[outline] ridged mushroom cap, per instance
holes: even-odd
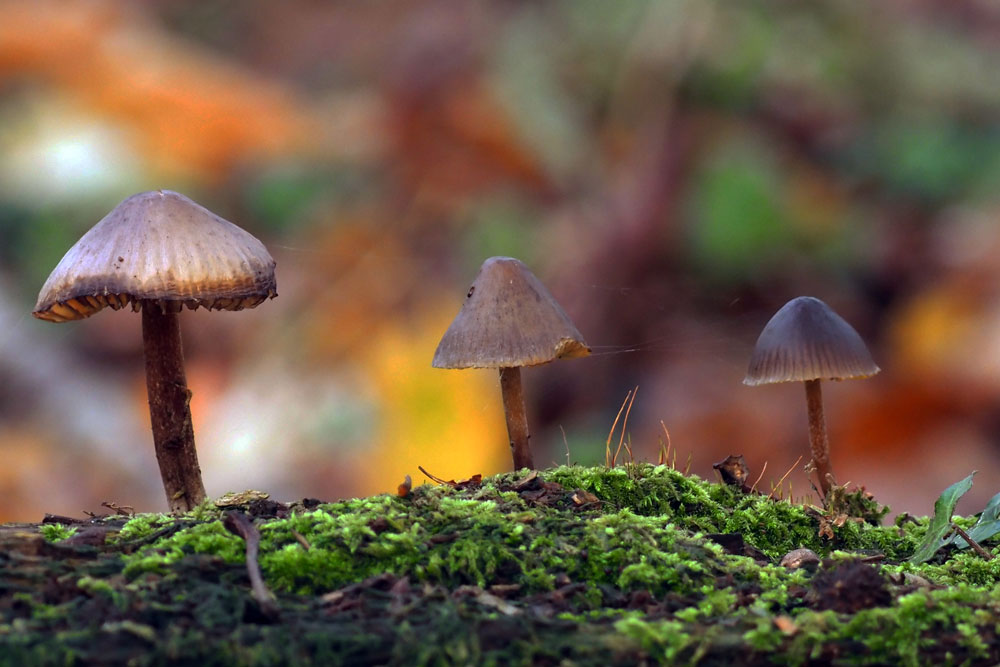
[[[820,300],[812,297],[798,297],[788,302],[774,315],[761,332],[751,359],[744,384],[753,385],[821,379],[836,380],[868,377],[880,372],[865,344],[853,327]]]
[[[131,302],[136,311],[142,301],[156,301],[165,312],[178,312],[182,307],[233,310],[254,307],[266,299],[276,297],[275,262],[258,239],[179,193],[163,190],[140,193],[127,198],[85,234],[64,256],[42,287],[33,314],[37,318],[55,322],[83,319],[108,306],[117,310]]]
[[[485,261],[468,292],[465,302],[438,345],[432,364],[436,368],[493,368],[529,366],[547,363],[556,359],[588,356],[590,351],[581,334],[549,292],[521,261],[507,257],[493,257]]]

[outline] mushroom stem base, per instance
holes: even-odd
[[[515,470],[526,468],[534,468],[533,459],[529,442],[530,435],[528,429],[525,406],[522,388],[520,368],[514,367],[499,368],[501,388],[513,462]]]
[[[142,303],[142,324],[147,387],[153,437],[156,455],[170,511],[187,511],[201,503],[206,497],[196,452],[190,408],[191,393],[187,386],[184,368],[178,314],[164,313],[157,304],[148,301]]]
[[[824,498],[828,495],[832,485],[836,483],[830,462],[829,453],[829,444],[825,422],[820,379],[806,381],[805,386],[808,410],[809,430],[809,437],[813,463],[819,482],[819,486]]]

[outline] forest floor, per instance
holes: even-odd
[[[667,465],[632,464],[614,469],[566,467],[400,489],[400,493],[324,504],[312,499],[283,505],[254,492],[208,502],[186,515],[118,515],[80,519],[48,517],[46,523],[0,525],[0,665],[153,664],[252,665],[293,664],[491,665],[725,664],[729,665],[996,664],[1000,662],[1000,551],[996,538],[986,542],[982,553],[947,545],[922,564],[909,562],[928,529],[929,519],[902,518],[890,526],[879,525],[885,512],[865,492],[843,493],[838,507],[821,509],[682,474]],[[780,564],[786,554],[802,547],[816,552],[817,562],[800,553]],[[954,520],[971,527],[975,517]]]

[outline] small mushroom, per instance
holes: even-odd
[[[109,305],[115,311],[130,303],[134,311],[141,310],[148,397],[155,450],[170,509],[183,512],[199,504],[206,496],[197,459],[189,405],[191,396],[185,377],[178,315],[182,307],[233,310],[251,308],[276,295],[275,262],[258,239],[177,192],[157,191],[136,194],[124,200],[71,247],[42,287],[33,315],[53,323],[84,319]]]
[[[750,386],[795,381],[805,382],[809,422],[809,433],[813,466],[816,471],[821,491],[825,498],[835,481],[829,459],[829,446],[824,418],[820,380],[837,380],[869,377],[879,372],[864,342],[855,330],[823,302],[813,297],[797,297],[786,304],[769,320],[758,339],[743,383]]]
[[[439,343],[432,364],[435,368],[498,368],[507,425],[515,470],[534,467],[529,441],[529,434],[519,368],[547,363],[556,359],[588,356],[590,351],[581,334],[545,287],[521,261],[507,257],[492,257],[485,261],[468,292],[465,302]]]

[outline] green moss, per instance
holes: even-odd
[[[950,586],[965,584],[976,586],[991,587],[1000,585],[1000,547],[994,547],[992,551],[993,559],[988,561],[972,551],[960,551],[953,553],[944,563],[915,565],[904,563],[890,570],[897,572],[910,572],[918,574],[934,584]]]
[[[183,517],[142,515],[129,520],[117,538],[125,554],[106,549],[53,575],[53,600],[14,590],[10,607],[0,609],[0,665],[86,661],[95,636],[127,646],[153,645],[170,660],[219,664],[268,664],[314,660],[326,663],[489,664],[657,662],[723,662],[748,655],[751,662],[809,663],[908,664],[930,656],[944,663],[995,656],[998,566],[968,551],[942,550],[929,565],[905,563],[928,526],[925,519],[885,528],[863,521],[822,519],[818,511],[682,475],[668,467],[637,464],[625,469],[562,467],[539,475],[564,487],[539,487],[541,496],[511,490],[524,474],[499,476],[466,488],[421,486],[405,498],[386,495],[327,504],[313,510],[293,509],[289,517],[256,520],[261,536],[259,560],[266,582],[278,595],[284,621],[272,628],[256,624],[244,568],[245,543],[224,529],[219,511],[206,507]],[[886,558],[885,574],[912,572],[950,589],[917,591],[885,581],[892,603],[847,614],[817,610],[824,590],[813,585],[817,575],[772,564],[786,551],[805,545],[837,563],[857,559],[858,552],[881,552]],[[735,532],[773,559],[770,564],[727,553],[705,534]],[[592,493],[602,502],[579,506],[571,499],[575,488]],[[833,535],[820,537],[821,519]],[[948,650],[934,654],[943,640]]]
[[[124,610],[127,606],[125,603],[124,597],[110,582],[89,576],[85,576],[78,579],[76,583],[77,587],[82,591],[93,597],[104,597],[120,610]]]
[[[900,530],[851,520],[830,527],[834,538],[820,537],[816,511],[759,495],[745,495],[725,486],[686,476],[667,466],[635,464],[626,469],[562,467],[543,473],[545,480],[595,494],[604,504],[590,511],[532,505],[516,492],[499,490],[517,479],[511,474],[488,480],[479,488],[421,487],[406,499],[386,495],[345,501],[261,524],[261,566],[269,583],[279,590],[301,594],[321,592],[386,571],[445,586],[516,584],[530,591],[550,590],[558,572],[587,583],[612,585],[623,590],[696,590],[719,571],[721,550],[700,532],[738,533],[774,560],[794,548],[807,547],[827,556],[835,549],[879,551],[894,559],[911,552],[925,525]],[[216,521],[181,530],[152,544],[127,559],[126,574],[132,578],[144,572],[158,572],[188,554],[212,554],[234,564],[242,559],[242,543]],[[134,517],[122,530],[120,540],[148,537],[166,521],[153,514]],[[995,581],[993,568],[978,566],[977,581]],[[304,538],[310,548],[302,546],[297,535]]]
[[[685,625],[681,622],[670,620],[648,621],[636,616],[630,616],[617,621],[614,625],[614,629],[619,633],[635,641],[642,647],[643,651],[656,661],[667,664],[673,664],[695,641],[685,629]]]
[[[473,500],[430,489],[410,502],[390,496],[347,501],[261,525],[261,566],[268,583],[276,589],[299,594],[319,593],[386,571],[445,586],[515,584],[531,592],[551,589],[557,572],[577,581],[612,585],[624,590],[642,589],[688,592],[707,584],[720,570],[721,549],[674,526],[666,517],[638,516],[627,509],[598,516],[569,511],[546,512],[531,508],[519,498],[505,498],[502,507],[492,499]],[[154,543],[127,559],[125,574],[132,578],[144,572],[160,572],[187,554],[210,553],[234,564],[242,559],[242,542],[229,534],[216,522],[182,530]],[[295,537],[296,532],[308,542],[308,550]]]
[[[76,533],[78,529],[74,526],[67,527],[59,523],[53,523],[49,524],[44,524],[40,526],[39,531],[48,542],[57,542],[68,538]]]
[[[860,642],[866,648],[860,656],[844,664],[892,664],[915,665],[928,664],[928,659],[940,641],[939,633],[945,628],[960,630],[959,643],[973,659],[988,655],[982,637],[985,629],[995,638],[995,612],[976,608],[985,602],[981,594],[961,585],[953,590],[917,592],[899,597],[894,605],[862,610],[852,616],[837,615],[832,612],[804,611],[793,618],[801,631],[789,642],[788,653],[803,662],[808,658],[815,658],[819,649],[830,644],[847,646]],[[994,593],[992,605],[1000,601]]]
[[[116,539],[120,542],[127,542],[147,538],[157,530],[174,521],[174,518],[168,515],[147,513],[148,514],[138,514],[129,519],[119,532]]]
[[[646,516],[655,515],[675,518],[678,524],[691,531],[719,532],[725,520],[725,507],[732,507],[736,498],[736,491],[722,485],[704,482],[695,476],[686,476],[669,466],[635,463],[626,468],[603,469],[598,467],[563,466],[544,472],[545,479],[571,489],[582,489],[594,494],[615,509],[628,509],[637,514]]]
[[[772,558],[779,558],[789,551],[799,548],[810,548],[820,554],[829,549],[829,544],[819,539],[817,519],[808,516],[802,508],[782,501],[774,501],[761,496],[745,496],[737,501],[736,505],[726,519],[722,532],[734,532],[745,536],[745,539]]]
[[[207,554],[218,558],[227,563],[241,563],[245,553],[245,546],[242,540],[226,530],[220,521],[214,521],[178,531],[129,557],[125,557],[124,575],[131,578],[147,572],[166,573],[171,565],[192,554]]]

